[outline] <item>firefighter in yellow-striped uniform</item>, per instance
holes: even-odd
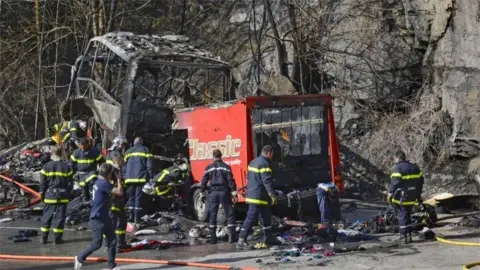
[[[63,121],[60,123],[56,124],[50,128],[50,137],[51,135],[49,142],[50,145],[57,145],[62,143],[66,141],[70,138],[70,128],[71,122],[67,121]]]
[[[264,240],[262,247],[267,244],[276,245],[281,244],[272,236],[271,217],[271,212],[270,205],[274,205],[277,200],[276,193],[273,187],[273,183],[272,170],[270,166],[270,163],[273,156],[273,148],[269,145],[267,145],[262,148],[262,152],[260,156],[250,162],[248,166],[246,203],[248,204],[248,209],[247,216],[242,226],[239,236],[239,240],[237,244],[237,249],[245,249],[248,245],[246,241],[248,232],[252,227],[254,221],[258,219],[259,215],[261,216],[263,222]]]
[[[93,180],[97,178],[97,166],[104,163],[104,158],[100,151],[95,147],[90,146],[88,138],[84,137],[79,140],[80,142],[80,148],[76,149],[72,154],[70,158],[71,160],[73,170],[76,174],[79,184],[82,189],[82,193],[84,201],[90,201],[91,196],[90,195],[91,189],[93,184]]]
[[[40,192],[42,201],[45,203],[42,219],[41,231],[42,233],[41,243],[44,244],[47,242],[49,231],[53,220],[54,241],[55,245],[63,243],[63,235],[66,216],[67,205],[72,195],[73,185],[73,179],[72,181],[73,172],[67,162],[61,161],[62,149],[58,146],[54,146],[51,153],[51,161],[50,161],[44,165],[41,171],[41,188]]]
[[[123,136],[116,136],[112,142],[112,146],[108,149],[108,155],[107,153],[106,163],[112,165],[113,163],[113,158],[118,157],[122,156],[123,158],[123,153],[128,144],[128,140]]]
[[[137,137],[134,141],[134,146],[128,149],[125,153],[125,174],[124,176],[127,187],[127,203],[129,214],[129,220],[137,224],[140,220],[143,210],[141,203],[143,193],[142,188],[149,180],[153,178],[152,169],[152,155],[149,151],[148,148],[143,145],[143,138]]]
[[[126,242],[126,234],[127,220],[126,213],[125,196],[117,196],[112,194],[112,204],[110,213],[110,217],[115,227],[115,232],[117,239],[117,250],[118,252],[122,249],[130,247]],[[114,186],[118,183],[117,179],[123,179],[122,170],[124,163],[123,156],[115,156],[112,160],[112,166],[114,167],[114,171],[112,179]]]
[[[391,180],[387,200],[395,207],[398,217],[401,237],[407,243],[412,241],[411,214],[413,206],[418,203],[422,203],[421,197],[424,181],[422,172],[417,165],[406,160],[406,154],[402,151],[397,151],[394,156],[395,164],[392,169]]]
[[[189,168],[187,163],[183,163],[181,164],[175,164],[163,170],[155,176],[154,180],[155,190],[155,196],[161,196],[168,197],[172,196],[173,187],[167,185],[170,183],[180,183],[181,181],[185,181],[188,176]]]

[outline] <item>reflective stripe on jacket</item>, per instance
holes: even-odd
[[[55,124],[51,129],[51,138],[55,143],[59,144],[66,141],[70,136],[70,130],[69,132],[71,122],[67,121],[63,121],[63,122]]]
[[[96,147],[92,147],[86,151],[83,151],[79,148],[74,151],[70,158],[71,159],[72,167],[74,172],[78,172],[79,185],[84,186],[85,184],[90,182],[97,177],[96,171],[98,165],[104,162],[103,156],[100,152]]]
[[[271,168],[269,164],[269,160],[263,156],[259,156],[250,162],[248,166],[247,181],[247,186],[246,203],[250,204],[263,205],[269,205],[269,193],[274,193],[272,172]]]
[[[408,161],[401,161],[394,165],[392,169],[391,179],[389,191],[389,195],[393,196],[392,203],[407,206],[411,206],[415,204],[417,200],[421,197],[424,181],[422,172],[416,164],[411,163]]]
[[[109,164],[113,164],[113,158],[117,157],[121,157],[122,155],[120,151],[121,150],[115,149],[110,151],[109,151],[106,159],[106,163]]]
[[[231,167],[220,159],[208,165],[205,169],[205,171],[201,181],[201,187],[205,190],[209,181],[210,183],[210,191],[225,191],[229,193],[237,190],[236,185],[232,174]]]
[[[155,177],[156,184],[155,188],[155,192],[157,196],[161,196],[170,195],[169,192],[174,188],[170,186],[165,186],[172,182],[177,182],[185,179],[187,175],[186,173],[182,173],[179,168],[175,165],[172,166],[167,168],[163,170],[158,174]]]
[[[83,137],[87,137],[87,131],[80,128],[79,122],[77,121],[73,121],[69,126],[69,132],[71,135],[72,139],[77,140]]]
[[[71,194],[73,187],[73,179],[72,181],[73,172],[70,167],[69,164],[63,161],[50,161],[44,165],[40,173],[41,179],[41,188],[40,192],[44,195],[44,203],[49,204],[65,204],[69,202]]]
[[[152,170],[152,154],[148,152],[148,148],[140,144],[136,144],[125,152],[124,161],[125,159],[125,174],[124,176],[125,180],[125,184],[141,184],[146,182],[153,177]]]

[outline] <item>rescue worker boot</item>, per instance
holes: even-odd
[[[272,233],[270,229],[264,231],[265,237],[265,244],[274,246],[277,245],[281,245],[282,243],[280,241],[273,237]]]
[[[210,232],[211,232],[210,234],[211,236],[209,241],[207,242],[211,244],[216,244],[217,242],[216,227],[210,227]]]
[[[64,234],[60,234],[59,233],[55,234],[54,244],[63,244],[64,242],[63,237],[62,239],[63,235]]]
[[[117,252],[120,253],[122,249],[130,248],[131,246],[127,244],[126,243],[126,239],[125,241],[126,236],[124,235],[117,235]]]
[[[236,245],[236,249],[241,250],[247,249],[249,248],[249,244],[246,242],[245,238],[239,238],[239,239]]]
[[[43,233],[40,241],[41,244],[45,244],[47,243],[48,235],[50,234],[46,233]]]
[[[412,237],[412,233],[413,232],[409,231],[409,236],[408,234],[409,242],[410,243],[412,243],[413,242]]]
[[[237,236],[236,234],[235,227],[229,227],[228,230],[228,241],[229,243],[233,243],[237,241]]]

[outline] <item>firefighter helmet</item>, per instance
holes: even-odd
[[[180,165],[177,167],[181,170],[180,171],[184,172],[188,171],[189,167],[187,163],[184,163]]]
[[[86,130],[87,126],[87,122],[83,120],[79,120],[79,126],[82,130]]]
[[[112,145],[109,150],[113,150],[120,147],[120,146],[124,144],[128,144],[128,140],[123,136],[116,136],[112,142]]]

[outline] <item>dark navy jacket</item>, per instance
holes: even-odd
[[[44,203],[49,204],[65,204],[69,202],[71,194],[73,187],[73,179],[72,181],[73,172],[70,167],[68,163],[63,161],[50,161],[44,165],[41,171],[41,188],[40,192],[44,195]]]
[[[236,191],[236,185],[232,174],[231,167],[220,159],[216,160],[205,168],[205,172],[201,181],[201,187],[202,191],[205,191],[207,187],[207,182],[210,181],[210,186],[209,191],[221,191],[232,192]]]
[[[78,172],[82,173],[78,176],[80,186],[84,186],[85,184],[90,182],[95,179],[96,175],[97,165],[98,165],[104,162],[103,156],[100,152],[96,147],[92,147],[86,151],[79,148],[74,150],[73,154],[71,155],[71,159],[72,167],[74,172]]]
[[[392,170],[390,186],[389,191],[389,195],[393,196],[392,203],[402,205],[414,205],[418,199],[420,199],[422,192],[424,181],[422,172],[416,164],[411,163],[408,161],[401,161],[393,166]]]
[[[125,180],[125,184],[140,184],[145,183],[153,177],[152,170],[152,155],[149,151],[148,148],[140,144],[136,144],[125,152],[125,174],[124,176]]]
[[[111,165],[112,163],[113,165],[113,158],[117,157],[121,157],[122,155],[121,151],[117,149],[115,149],[110,151],[109,151],[106,159],[106,163]]]
[[[111,193],[114,187],[114,186],[101,176],[98,176],[94,183],[92,190],[93,193],[91,206],[90,219],[99,219],[106,222],[111,222],[109,215],[109,210],[111,206]]]
[[[75,121],[73,121],[69,126],[70,129],[69,129],[71,136],[72,139],[77,140],[80,138],[84,137],[88,137],[87,136],[86,130],[82,130],[80,127],[79,122]]]
[[[270,165],[270,161],[263,156],[259,156],[250,162],[248,166],[247,183],[247,188],[246,203],[250,204],[265,205],[269,205],[269,193],[274,194],[273,183],[272,171]]]

